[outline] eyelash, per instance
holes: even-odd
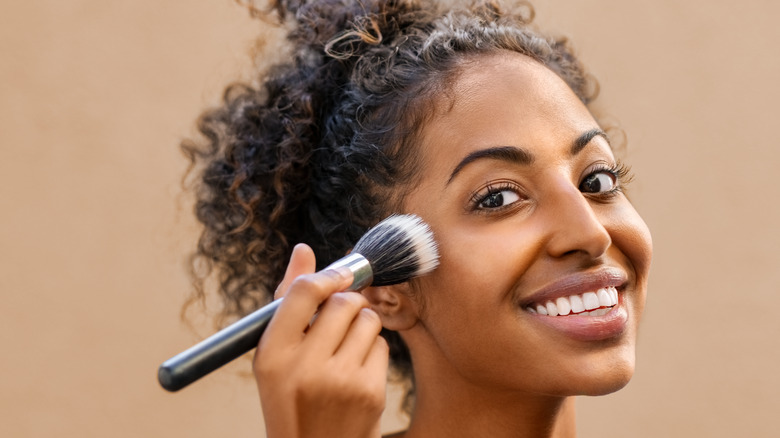
[[[497,213],[516,206],[521,203],[524,198],[521,192],[520,186],[510,181],[500,181],[495,183],[491,183],[474,193],[470,198],[469,204],[470,210],[485,213]],[[630,167],[618,161],[613,165],[609,165],[601,164],[584,176],[580,183],[589,177],[599,173],[607,173],[613,176],[615,182],[614,186],[611,190],[599,193],[583,193],[586,195],[606,200],[611,198],[619,193],[623,192],[624,188],[633,178]],[[515,202],[504,206],[493,208],[481,208],[480,205],[490,196],[508,190],[514,191],[520,197],[520,201]]]
[[[613,165],[609,165],[601,164],[590,172],[581,180],[580,184],[588,178],[599,173],[607,173],[613,176],[615,183],[613,188],[607,192],[597,193],[585,193],[592,197],[597,197],[603,199],[608,199],[624,191],[624,187],[632,181],[633,177],[630,167],[619,161],[618,161]]]
[[[470,210],[485,213],[497,213],[516,206],[516,204],[521,203],[524,198],[521,189],[519,185],[510,181],[498,181],[496,182],[492,182],[475,192],[470,198],[469,206]],[[520,199],[520,200],[504,206],[493,208],[481,208],[480,205],[487,200],[488,197],[504,191],[512,191],[516,193]]]

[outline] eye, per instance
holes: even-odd
[[[609,170],[600,170],[589,175],[580,183],[579,188],[583,193],[601,193],[615,191],[617,184],[617,175],[613,172]]]
[[[479,207],[488,209],[491,208],[497,208],[505,206],[513,203],[519,201],[520,197],[514,192],[510,190],[500,190],[502,191],[494,192],[489,194],[479,203]]]
[[[483,210],[500,209],[520,201],[521,197],[516,186],[505,183],[499,186],[489,186],[473,196],[472,200],[474,208]]]

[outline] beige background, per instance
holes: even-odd
[[[260,26],[231,1],[5,1],[0,4],[0,294],[0,437],[153,436],[262,436],[262,423],[253,382],[237,375],[249,367],[241,362],[177,394],[167,394],[155,384],[157,365],[198,338],[178,320],[180,305],[188,289],[182,261],[195,240],[188,199],[180,196],[179,180],[186,164],[177,143],[193,132],[193,121],[202,108],[216,101],[224,84],[246,72],[253,37]],[[638,176],[631,196],[653,231],[656,250],[647,312],[640,338],[639,367],[633,383],[613,396],[580,400],[579,423],[582,437],[777,437],[780,343],[780,236],[779,65],[778,55],[780,3],[771,0],[707,1],[536,0],[538,20],[546,29],[570,36],[602,85],[602,106],[620,122],[629,136],[628,158]],[[388,430],[396,419],[388,413]]]

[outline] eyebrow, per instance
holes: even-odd
[[[514,163],[521,165],[527,165],[532,164],[535,158],[529,151],[520,147],[510,146],[497,146],[478,150],[469,154],[459,162],[452,172],[447,182],[448,185],[464,167],[475,161],[485,159],[490,159]],[[606,133],[600,129],[592,129],[587,131],[575,139],[570,148],[570,155],[574,156],[581,152],[591,141],[594,138],[598,136],[603,137],[609,145],[609,139]]]
[[[595,128],[585,132],[581,135],[574,141],[570,150],[570,155],[573,156],[577,155],[582,149],[589,144],[592,139],[598,136],[603,137],[611,147],[610,140],[605,132],[597,128]]]

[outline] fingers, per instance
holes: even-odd
[[[349,323],[340,345],[336,345],[335,355],[347,358],[356,358],[361,364],[365,363],[367,358],[374,347],[374,344],[381,330],[382,326],[379,316],[372,310],[368,308],[361,308]]]
[[[301,340],[301,336],[308,328],[311,321],[321,304],[334,293],[345,289],[352,283],[352,273],[347,269],[338,271],[329,269],[318,273],[302,275],[293,280],[286,292],[282,292],[285,298],[268,327],[262,339],[267,339],[265,347],[279,343],[278,345],[297,345]]]
[[[331,295],[320,309],[316,319],[307,333],[307,342],[311,344],[313,349],[324,355],[333,355],[342,343],[346,335],[352,331],[355,321],[366,318],[359,318],[361,310],[369,306],[368,300],[357,292],[344,292]]]
[[[274,294],[274,300],[283,297],[287,292],[291,284],[297,277],[301,275],[313,273],[316,268],[316,259],[313,251],[307,244],[297,244],[292,251],[291,258],[282,281],[277,288]]]
[[[269,436],[339,436],[380,436],[380,420],[385,401],[387,369],[389,361],[387,343],[378,335],[382,327],[378,315],[369,309],[367,299],[357,292],[343,292],[354,281],[350,269],[336,270],[330,269],[315,273],[314,254],[308,246],[299,245],[294,248],[286,273],[275,294],[277,298],[284,297],[260,342],[253,365]]]

